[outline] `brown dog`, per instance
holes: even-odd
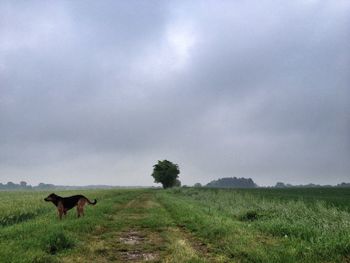
[[[76,195],[68,197],[61,197],[53,193],[44,199],[44,200],[48,202],[52,202],[57,208],[60,220],[61,218],[62,220],[62,214],[66,215],[67,211],[71,209],[76,206],[77,206],[77,216],[79,217],[84,214],[84,205],[87,203],[93,205],[97,204],[97,202],[96,198],[92,203],[89,199],[82,195]]]

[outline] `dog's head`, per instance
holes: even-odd
[[[50,201],[53,202],[58,199],[56,198],[59,197],[55,194],[53,193],[51,194],[45,198],[44,199],[45,201],[50,202]]]

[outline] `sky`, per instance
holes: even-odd
[[[273,185],[279,181],[295,184],[315,183],[320,184],[336,184],[350,179],[350,0],[318,0],[272,1],[267,0],[229,1],[14,1],[1,0],[0,5],[0,183],[25,181],[33,185],[40,182],[67,185],[107,184],[112,185],[154,185],[151,175],[154,164],[159,160],[167,159],[179,165],[182,184],[191,185],[197,182],[205,184],[212,180],[224,177],[251,177],[258,185]]]

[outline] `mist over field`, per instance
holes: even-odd
[[[42,182],[63,185],[107,184],[112,185],[152,185],[152,166],[159,160],[167,159],[181,166],[179,178],[183,184],[206,183],[220,177],[250,177],[259,185],[273,185],[278,181],[295,184],[337,184],[350,179],[350,2],[345,0],[247,1],[18,1],[0,1],[0,183],[25,181],[33,185]]]

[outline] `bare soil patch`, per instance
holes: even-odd
[[[147,253],[137,250],[132,250],[134,251],[129,251],[121,252],[121,259],[126,262],[135,261],[143,261],[141,262],[148,261],[153,261],[158,259],[160,257],[155,253]]]
[[[145,235],[140,232],[136,231],[134,231],[130,230],[130,231],[122,233],[123,234],[119,237],[119,241],[125,244],[130,245],[134,245],[139,244],[146,241],[146,239]]]
[[[155,251],[144,248],[149,247],[157,241],[157,238],[154,238],[155,233],[138,231],[140,230],[129,229],[129,230],[122,232],[119,237],[118,241],[120,244],[119,255],[119,259],[123,262],[140,262],[155,261],[159,259],[159,251]]]

